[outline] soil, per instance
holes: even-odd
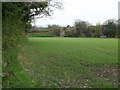
[[[90,67],[89,68],[92,73],[98,77],[108,82],[110,82],[118,85],[118,65],[116,65],[110,64],[112,65],[108,64],[103,64],[105,65],[90,65]]]

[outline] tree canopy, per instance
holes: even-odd
[[[25,40],[26,35],[28,31],[31,27],[31,24],[30,24],[35,17],[38,16],[40,18],[42,18],[44,16],[50,16],[52,12],[51,6],[53,7],[60,8],[59,1],[57,4],[57,1],[54,1],[54,3],[50,3],[53,1],[51,0],[47,0],[49,1],[39,2],[3,2],[2,5],[2,20],[3,36],[3,48],[4,50],[9,48],[19,46],[19,44]]]

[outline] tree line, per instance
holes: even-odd
[[[118,32],[118,25],[117,21],[113,19],[110,19],[106,21],[102,24],[99,24],[99,23],[95,25],[92,25],[87,22],[83,21],[79,21],[75,22],[75,24],[74,27],[75,25],[76,35],[74,36],[85,37],[101,37],[101,36],[110,38],[119,37]]]
[[[37,28],[33,27],[35,28],[29,32],[35,35],[33,36],[41,36],[43,35],[40,35],[44,33],[44,37],[46,32],[46,36],[57,37],[55,36],[60,37],[102,37],[106,38],[104,37],[111,38],[116,38],[120,37],[119,32],[120,32],[120,28],[118,27],[120,27],[118,21],[117,21],[114,19],[110,19],[106,21],[102,24],[99,24],[99,23],[95,25],[93,25],[86,21],[83,21],[79,20],[75,21],[74,25],[73,26],[67,25],[66,27],[62,27],[59,25],[48,25],[48,27],[46,28]]]

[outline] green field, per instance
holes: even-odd
[[[30,84],[27,86],[32,87],[58,87],[67,88],[71,87],[80,88],[93,88],[102,87],[106,88],[113,87],[117,87],[117,79],[118,81],[117,75],[118,51],[118,39],[114,39],[94,38],[39,38],[31,37],[27,43],[22,49],[19,56],[19,62],[20,62],[22,66],[24,71],[21,71],[21,73],[24,72],[28,75]],[[24,83],[27,85],[29,83]]]

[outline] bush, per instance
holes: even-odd
[[[7,2],[3,2],[2,7],[3,8],[2,13],[2,48],[3,52],[2,53],[3,59],[2,63],[3,75],[3,87],[9,87],[11,86],[12,88],[12,81],[9,81],[13,78],[14,78],[15,71],[13,67],[15,67],[15,65],[17,65],[16,68],[19,67],[20,69],[20,66],[18,62],[17,61],[17,57],[19,53],[19,51],[24,42],[27,40],[26,32],[25,32],[29,25],[29,24],[25,22],[27,21],[22,19],[26,17],[21,15],[23,15],[23,9],[21,9],[26,7],[24,7],[25,3],[19,3]]]

